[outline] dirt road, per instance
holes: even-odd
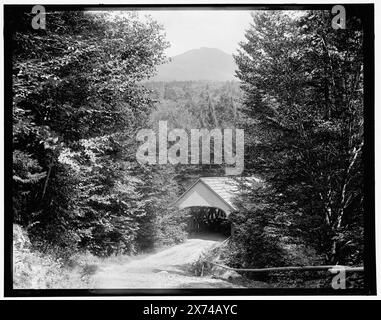
[[[121,288],[125,289],[130,288],[233,288],[240,287],[222,279],[215,279],[211,277],[197,277],[189,272],[189,264],[195,261],[197,261],[202,251],[218,244],[220,240],[190,239],[183,243],[160,251],[155,253],[134,258],[129,260],[113,262],[106,262],[100,266],[94,277],[94,286],[97,288]]]

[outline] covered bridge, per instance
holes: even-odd
[[[230,223],[229,215],[237,209],[234,203],[234,199],[241,191],[241,187],[256,188],[262,184],[262,180],[256,177],[202,177],[192,184],[177,200],[174,204],[180,209],[190,208],[191,212],[190,219],[188,222],[188,232],[193,233],[202,233],[207,232],[208,234],[215,233],[222,234],[226,236],[233,235],[234,226]]]
[[[226,215],[228,217],[230,213],[237,210],[234,204],[234,197],[238,195],[240,183],[243,183],[251,187],[259,187],[263,181],[256,177],[241,177],[237,178],[225,177],[201,177],[194,183],[179,197],[175,203],[176,206],[181,209],[193,207],[210,207],[217,208],[223,211]]]

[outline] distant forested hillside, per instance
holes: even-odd
[[[160,120],[167,120],[170,127],[187,129],[194,128],[230,128],[234,127],[238,121],[240,101],[242,97],[242,93],[238,82],[234,81],[219,82],[215,81],[175,81],[171,82],[149,82],[145,83],[145,87],[153,91],[151,95],[157,102],[155,111],[151,115],[151,119],[154,123]]]
[[[210,130],[214,128],[235,128],[240,120],[240,109],[242,96],[242,92],[239,87],[239,83],[234,81],[187,81],[157,82],[151,81],[143,84],[150,92],[150,97],[156,102],[155,106],[150,115],[150,119],[147,125],[156,131],[158,128],[159,121],[167,121],[168,125],[168,130],[176,128],[185,129],[190,138],[190,129],[197,129],[206,128]],[[217,176],[224,175],[224,164],[214,164],[212,160],[212,164],[185,165],[167,166],[160,169],[173,172],[179,185],[181,190],[184,190],[200,176]],[[213,140],[212,138],[211,153],[213,153]]]
[[[170,62],[159,66],[157,74],[153,79],[155,81],[196,81],[200,80],[217,81],[226,81],[237,80],[234,76],[237,66],[232,56],[216,48],[204,48],[191,50],[179,55],[172,57]]]

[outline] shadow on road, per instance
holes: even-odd
[[[226,236],[219,233],[205,232],[201,233],[202,232],[197,233],[189,234],[188,239],[197,239],[214,241],[221,242],[227,239],[227,237]]]

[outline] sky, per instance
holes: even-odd
[[[166,39],[171,43],[171,47],[166,50],[167,56],[174,56],[185,52],[192,49],[197,49],[201,47],[217,48],[229,54],[237,53],[238,43],[244,39],[245,30],[249,28],[252,19],[249,11],[223,10],[158,10],[154,11],[141,11],[142,15],[148,14],[165,27],[166,33]]]

